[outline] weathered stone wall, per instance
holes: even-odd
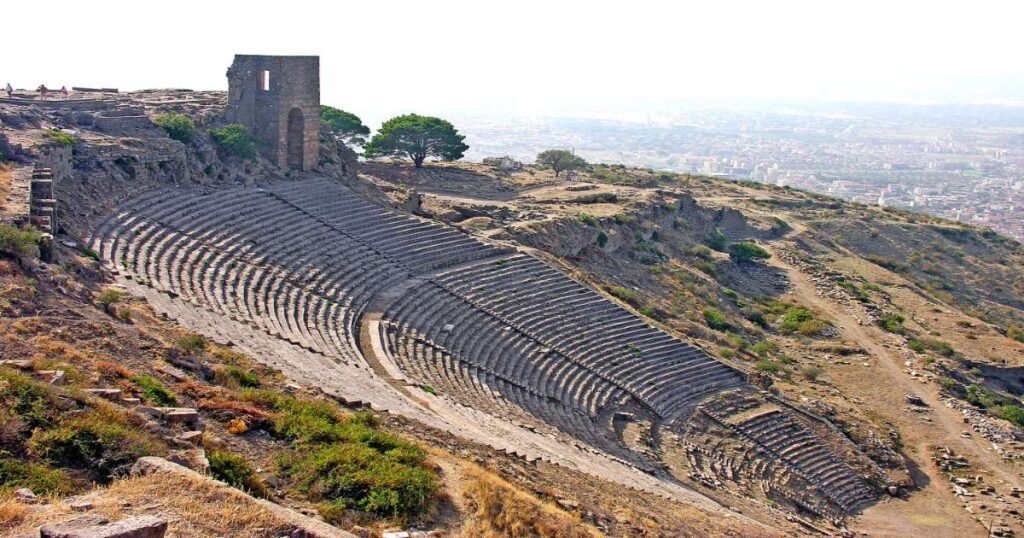
[[[228,71],[229,91],[226,115],[229,122],[242,124],[265,143],[264,155],[280,167],[310,170],[317,165],[319,152],[319,58],[315,56],[275,56],[237,55]],[[265,88],[265,78],[269,78],[269,87]]]

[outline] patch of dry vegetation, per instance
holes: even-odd
[[[90,513],[104,516],[114,520],[146,514],[159,515],[169,521],[168,536],[184,536],[200,538],[237,537],[275,537],[288,534],[292,527],[288,523],[277,520],[271,513],[240,492],[208,480],[171,473],[155,473],[116,481],[109,486],[92,491],[86,497],[95,507]],[[77,515],[66,502],[35,505],[23,504],[8,496],[0,499],[0,533],[6,536],[32,532],[41,525],[72,518]]]
[[[585,525],[576,517],[565,512],[554,505],[538,499],[496,476],[478,469],[469,469],[466,474],[463,491],[463,497],[471,513],[467,514],[461,533],[463,538],[526,538],[530,537],[547,538],[592,538],[600,535],[597,531]]]

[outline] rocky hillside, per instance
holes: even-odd
[[[420,412],[389,413],[371,400],[351,399],[290,359],[298,346],[256,334],[252,319],[218,323],[185,308],[166,314],[177,294],[128,278],[84,245],[92,230],[131,197],[160,188],[203,195],[245,185],[252,192],[306,178],[281,172],[262,159],[239,156],[210,133],[222,126],[223,94],[167,91],[130,94],[62,107],[0,105],[4,156],[0,179],[4,226],[0,240],[0,360],[0,534],[20,535],[85,511],[108,519],[157,516],[182,536],[278,536],[319,520],[364,537],[400,529],[464,536],[643,536],[865,533],[874,536],[1007,536],[1024,532],[1020,459],[1024,452],[1024,381],[1024,248],[996,233],[919,215],[856,205],[797,191],[611,166],[594,166],[569,183],[533,166],[510,172],[479,164],[435,164],[418,171],[403,163],[357,163],[350,149],[324,141],[318,175],[343,184],[369,201],[443,222],[494,244],[536,255],[655,326],[698,346],[749,379],[764,392],[734,390],[710,399],[684,423],[664,428],[639,411],[608,418],[625,451],[609,459],[587,443],[575,442],[522,409],[474,410],[505,417],[506,424],[482,424],[479,431],[525,431],[523,440],[574,452],[563,461],[498,450],[500,435],[452,433]],[[793,432],[809,431],[884,498],[850,515],[821,505],[813,483],[759,462],[750,431],[784,415]],[[36,236],[6,225],[24,223],[33,162],[53,169],[61,224],[54,264],[37,261]],[[145,502],[155,487],[149,474],[131,475],[138,459],[162,457],[235,487],[229,494],[200,476],[174,475],[184,491],[218,500],[211,511],[191,511],[178,495]],[[414,403],[435,411],[466,406],[444,394],[449,386],[407,385],[387,380]],[[610,468],[653,477],[705,499],[694,504],[625,485],[646,483],[640,478],[593,470]],[[175,112],[189,116],[197,126],[194,139],[174,140],[151,120]],[[225,528],[208,526],[218,513],[235,514]],[[259,497],[287,512],[269,512]]]
[[[891,477],[891,492],[905,501],[885,502],[867,510],[854,527],[885,536],[959,528],[982,536],[989,525],[1020,531],[1019,462],[1022,447],[1020,386],[1012,379],[1024,360],[1024,338],[1021,331],[1021,245],[992,232],[916,214],[862,206],[798,191],[599,165],[573,183],[556,183],[549,172],[532,169],[506,175],[487,166],[460,166],[423,171],[418,177],[403,177],[393,195],[400,199],[409,188],[423,196],[421,212],[484,236],[509,239],[536,248],[599,290],[654,322],[685,335],[738,366],[758,373],[766,385],[834,424]],[[366,165],[363,177],[391,190],[397,184],[389,166]],[[748,257],[750,242],[764,251]]]

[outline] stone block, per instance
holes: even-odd
[[[85,389],[84,392],[91,395],[100,397],[108,400],[115,401],[119,400],[122,396],[122,392],[120,389],[100,388],[95,388],[91,389]]]
[[[82,525],[78,520],[55,525],[45,525],[40,530],[40,538],[164,538],[168,527],[167,521],[155,516],[144,516],[134,517],[107,524]]]

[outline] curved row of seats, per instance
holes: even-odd
[[[357,319],[370,299],[382,289],[409,277],[408,272],[385,258],[383,254],[342,233],[317,221],[265,192],[241,190],[211,194],[162,190],[132,200],[97,230],[93,243],[100,254],[128,273],[214,311],[250,321],[265,330],[308,348],[349,361],[358,361],[354,341]]]
[[[429,385],[442,394],[454,394],[464,403],[506,418],[521,416],[523,410],[553,427],[586,443],[628,460],[639,462],[640,458],[618,445],[607,419],[600,420],[532,387],[524,385],[498,371],[468,360],[458,358],[442,347],[394,323],[385,323],[380,325],[380,335],[386,351],[396,362],[402,370],[421,383]]]
[[[509,250],[484,243],[452,227],[395,213],[368,203],[354,192],[339,188],[336,183],[325,179],[305,181],[300,184],[286,184],[267,190],[272,194],[302,210],[329,226],[342,230],[379,249],[392,260],[417,273],[427,272],[483,258],[492,257]]]
[[[382,291],[419,280],[386,308],[380,327],[385,350],[409,377],[437,387],[464,402],[507,416],[525,412],[589,444],[638,462],[616,440],[610,421],[614,411],[642,406],[668,422],[682,416],[707,396],[744,383],[741,374],[699,350],[659,330],[535,258],[484,243],[452,228],[384,210],[330,180],[309,180],[260,189],[159,189],[134,197],[99,226],[91,242],[101,256],[132,277],[222,315],[249,322],[257,328],[340,361],[359,364],[358,327],[365,309]],[[751,438],[849,506],[857,505],[864,491],[825,459],[823,450],[796,422],[761,415],[736,429]]]
[[[544,344],[594,374],[622,388],[666,419],[674,417],[703,397],[743,382],[741,374],[698,349],[670,336],[535,258],[520,254],[440,272],[432,278],[436,284],[514,330]]]
[[[820,494],[845,512],[852,512],[874,499],[871,489],[844,463],[805,428],[782,409],[773,408],[729,425],[733,430],[755,443],[771,458],[784,463],[807,482],[814,485]],[[702,411],[723,424],[729,424],[728,417],[755,408],[758,402],[739,398],[720,398],[701,407]]]

